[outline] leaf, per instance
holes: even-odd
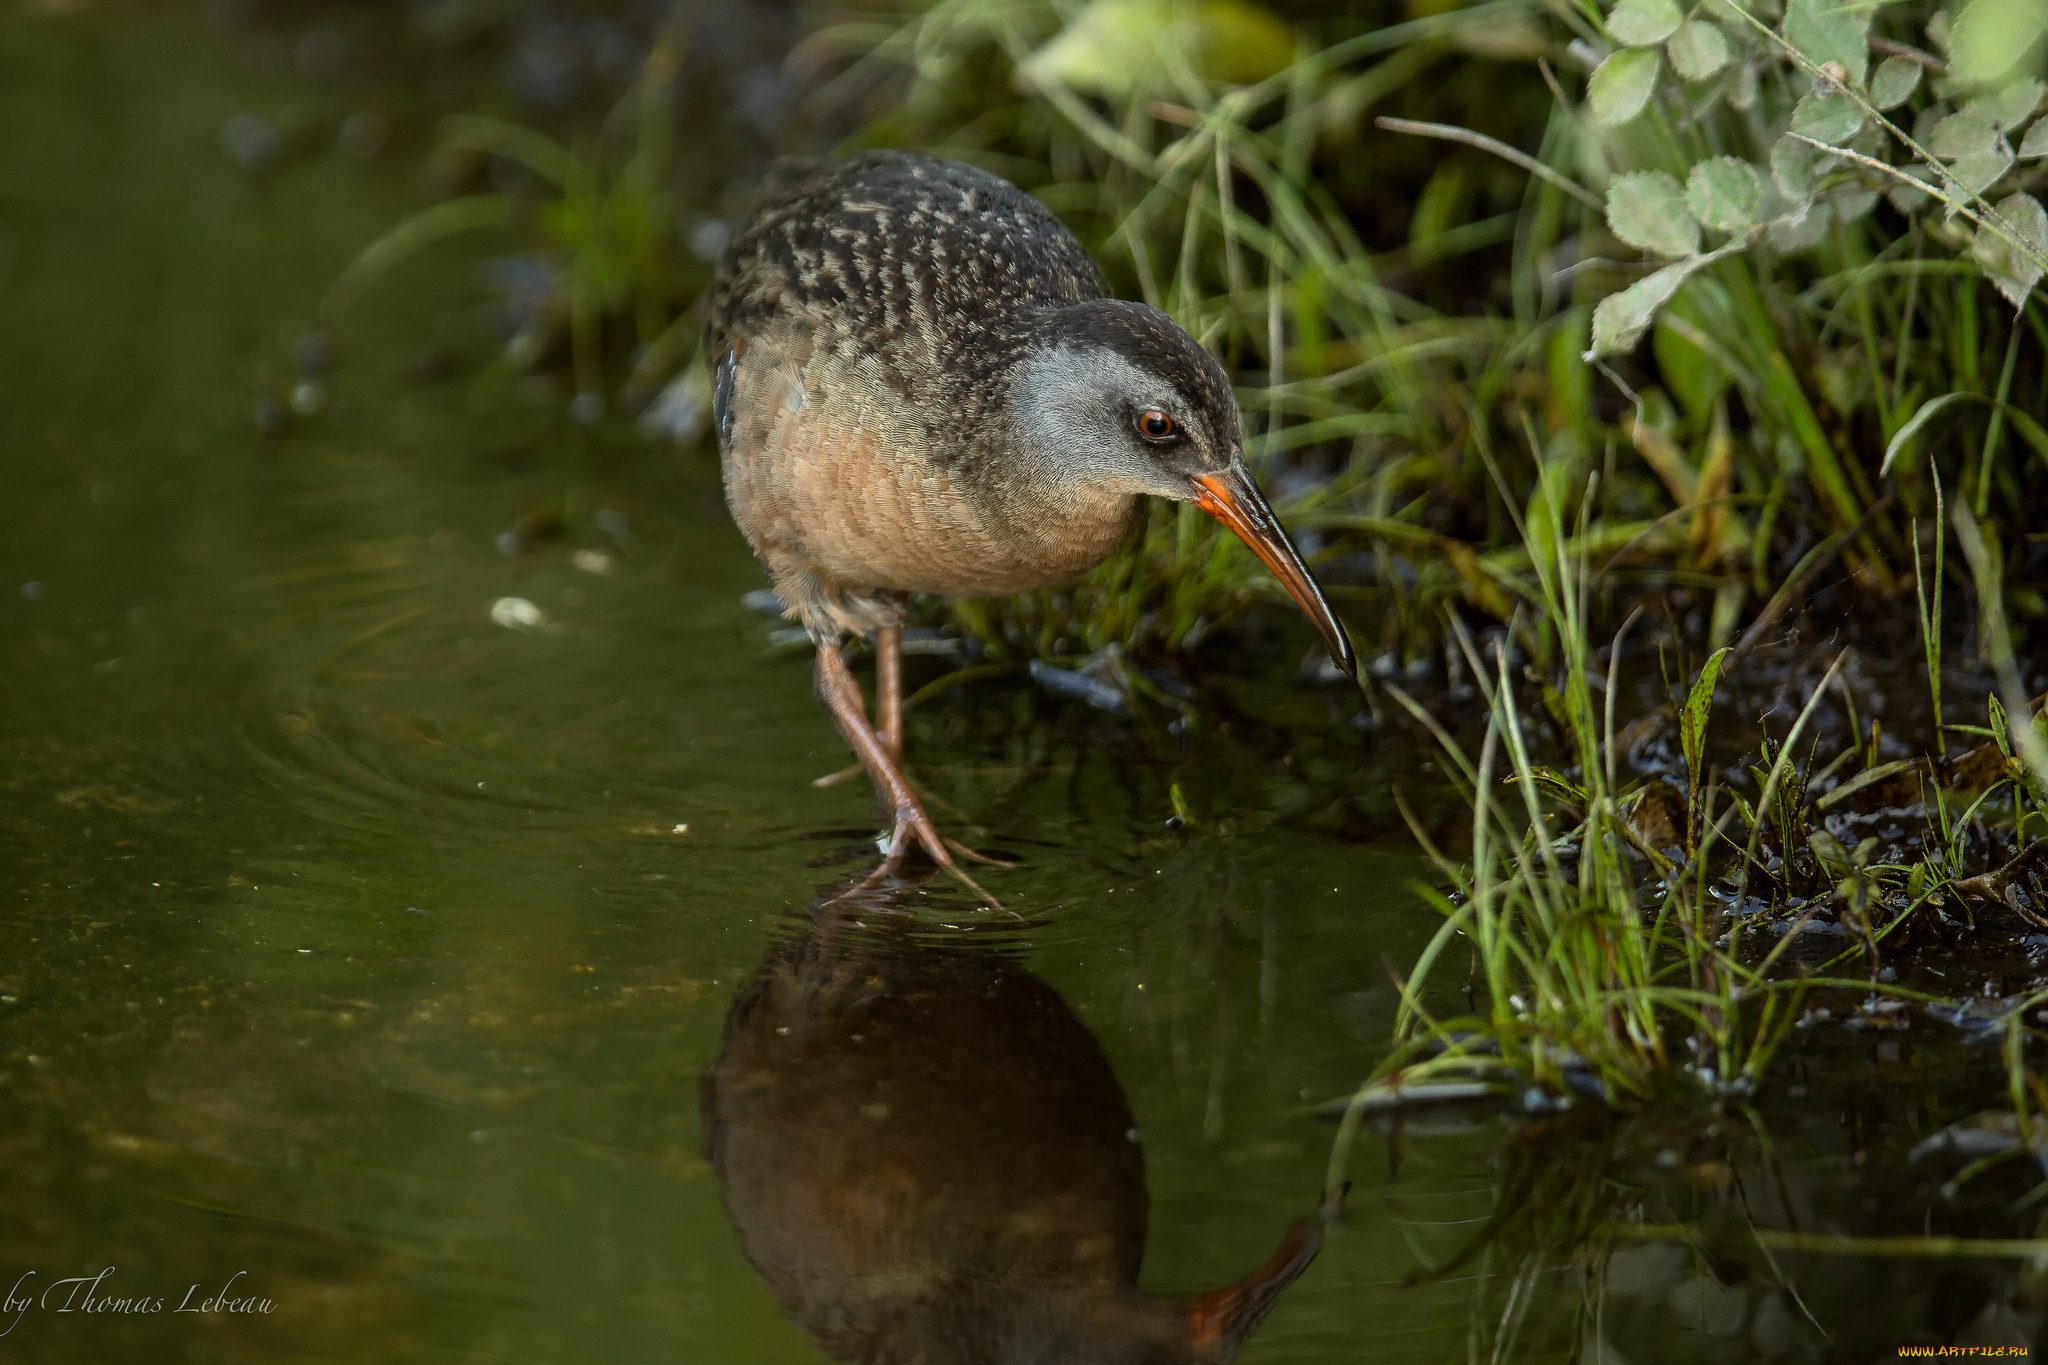
[[[1768,187],[1763,174],[1752,165],[1735,157],[1723,156],[1701,162],[1692,168],[1687,181],[1685,201],[1694,216],[1708,228],[1734,233],[1745,232],[1761,223]]]
[[[1993,121],[2000,130],[2009,132],[2024,124],[2034,113],[2048,89],[2040,79],[2026,78],[2012,83],[1992,98]]]
[[[1714,689],[1723,663],[1732,649],[1724,647],[1710,657],[1691,689],[1680,716],[1680,737],[1690,785],[1697,790],[1704,765],[1704,748],[1706,727],[1711,713]]]
[[[1972,193],[1981,194],[1991,187],[2015,162],[2012,153],[2002,147],[1996,147],[1992,151],[1965,156],[1955,161],[1950,168],[1957,180]]]
[[[1176,94],[1173,69],[1183,66],[1214,82],[1249,85],[1285,69],[1296,56],[1297,42],[1293,30],[1273,13],[1245,0],[1204,0],[1182,7],[1169,0],[1093,0],[1052,39],[1024,60],[1019,71],[1027,83],[1042,88],[1061,86],[1092,95]]]
[[[1682,16],[1673,0],[1620,0],[1608,17],[1606,23],[1608,33],[1619,42],[1632,47],[1652,45],[1663,41],[1679,27]]]
[[[1199,30],[1197,69],[1205,78],[1228,85],[1252,85],[1284,71],[1297,59],[1300,44],[1295,30],[1275,12],[1246,0],[1202,0],[1195,8],[1195,22]]]
[[[1781,138],[1773,147],[1770,156],[1773,180],[1782,195],[1795,206],[1812,199],[1815,166],[1821,155],[1816,149],[1790,136]]]
[[[1701,19],[1690,19],[1679,26],[1666,43],[1666,52],[1679,76],[1688,81],[1700,81],[1708,79],[1723,69],[1732,57],[1727,39],[1718,26]]]
[[[1870,81],[1870,101],[1879,110],[1889,110],[1904,104],[1918,87],[1923,75],[1923,69],[1920,64],[1904,57],[1893,56],[1886,59],[1877,69]]]
[[[1812,246],[1822,240],[1833,215],[1829,204],[1809,202],[1771,222],[1767,238],[1772,247],[1781,252],[1792,252]],[[1793,458],[1797,458],[1798,446],[1795,441],[1790,448]],[[1786,458],[1781,446],[1780,459]]]
[[[1674,177],[1663,171],[1643,171],[1617,176],[1610,182],[1607,198],[1607,219],[1616,236],[1629,245],[1667,258],[1690,256],[1699,248],[1699,226],[1687,208],[1685,192]]]
[[[1938,121],[1929,133],[1926,145],[1932,154],[1947,161],[1994,151],[1998,143],[1997,133],[1988,120],[1976,111],[1968,110],[1945,117]]]
[[[1542,791],[1580,810],[1586,809],[1591,803],[1589,795],[1583,786],[1572,782],[1554,769],[1546,766],[1531,767],[1530,775],[1535,785]]]
[[[2018,153],[2018,158],[2024,160],[2048,157],[2048,118],[2034,124],[2028,131]]]
[[[2044,462],[2048,462],[2048,431],[2037,420],[2022,409],[2008,405],[2006,409],[2006,415],[2022,438],[2031,446]],[[2048,713],[2044,713],[2036,722],[2037,726],[2048,725]]]
[[[1885,192],[1886,196],[1896,210],[1903,214],[1910,213],[1923,205],[1931,197],[1928,192],[1898,180],[1892,180]],[[1904,175],[1923,182],[1933,183],[1937,177],[1933,167],[1917,163],[1899,168]]]
[[[1845,870],[1852,865],[1851,853],[1835,836],[1824,828],[1817,826],[1808,831],[1809,848],[1833,871]]]
[[[1987,275],[2016,309],[2021,308],[2044,273],[2041,266],[1991,228],[1979,229],[1972,246],[1972,254]],[[1996,206],[1997,212],[2037,254],[2048,254],[2048,212],[2030,194],[2018,193],[2006,198]]]
[[[1656,48],[1629,48],[1613,53],[1601,62],[1589,79],[1588,100],[1597,122],[1605,126],[1613,126],[1627,121],[1639,114],[1653,92],[1661,66],[1661,56]]]
[[[1845,93],[1823,94],[1809,94],[1800,99],[1794,109],[1790,130],[1830,145],[1840,145],[1853,136],[1862,126],[1862,114],[1854,100]]]
[[[1841,0],[1789,0],[1783,25],[1784,38],[1815,65],[1839,64],[1846,72],[1848,83],[1859,87],[1866,81],[1869,51],[1867,33],[1870,9],[1846,4]]]
[[[1846,224],[1855,222],[1874,211],[1879,195],[1875,190],[1850,190],[1832,195],[1829,202],[1836,222]]]
[[[445,200],[403,219],[356,254],[333,283],[318,308],[325,315],[350,304],[360,292],[383,278],[392,268],[445,239],[473,231],[505,227],[514,217],[510,195],[490,194]]]
[[[1898,430],[1887,445],[1879,473],[1883,478],[1899,454],[1905,450],[1935,416],[1956,402],[1976,395],[1950,392],[1928,400]]]
[[[1583,358],[1588,360],[1632,351],[1654,320],[1656,313],[1698,267],[1698,258],[1669,265],[1623,290],[1602,300],[1595,310],[1592,331],[1592,346]]]
[[[1951,75],[1964,86],[1992,85],[2005,76],[2048,26],[2048,19],[2036,0],[1971,0],[1955,18],[1950,30]]]

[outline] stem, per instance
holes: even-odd
[[[1981,460],[1974,504],[1975,514],[1981,519],[1987,515],[1992,471],[2003,432],[2006,405],[2014,373],[2017,353],[2022,333],[2021,320],[2026,306],[2023,301],[2019,314],[2015,315],[1992,415],[1987,432]]]

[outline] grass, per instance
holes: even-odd
[[[1669,1023],[1682,1022],[1693,1053],[1686,1066],[1708,1090],[1739,1095],[1753,1090],[1803,991],[1821,985],[1872,987],[1884,941],[1932,902],[2001,898],[2048,827],[2048,725],[2020,690],[2008,635],[1993,622],[2001,686],[1990,698],[1985,725],[1946,725],[1944,733],[1978,741],[1965,752],[1882,762],[1876,732],[1839,753],[1822,763],[1808,729],[1844,659],[1837,655],[1780,737],[1761,736],[1762,765],[1726,774],[1710,761],[1707,737],[1729,648],[1714,653],[1675,709],[1683,772],[1624,773],[1613,728],[1626,623],[1608,655],[1603,703],[1593,700],[1589,562],[1561,538],[1535,553],[1560,653],[1554,684],[1541,684],[1541,703],[1555,723],[1548,764],[1504,653],[1485,659],[1456,620],[1450,626],[1483,693],[1488,722],[1476,761],[1410,696],[1388,688],[1413,717],[1437,734],[1473,812],[1469,856],[1454,863],[1414,829],[1451,891],[1422,889],[1445,923],[1404,984],[1399,1043],[1373,1084],[1414,1084],[1444,1073],[1500,1072],[1563,1094],[1588,1088],[1563,1074],[1578,1069],[1606,1097],[1645,1096],[1669,1064]],[[1860,959],[1871,982],[1798,972],[1772,977],[1795,936],[1760,952],[1754,926],[1776,917],[1825,911],[1854,931],[1854,946],[1830,964]],[[1921,825],[1845,847],[1828,818],[1855,812],[1854,797],[1900,802],[1901,787],[1919,804]],[[1432,1019],[1423,1003],[1425,983],[1460,943],[1470,947],[1476,1011],[1463,1019]],[[1943,667],[1938,602],[1922,599],[1923,650],[1937,706]]]

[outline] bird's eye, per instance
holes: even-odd
[[[1148,408],[1140,413],[1135,421],[1140,434],[1151,440],[1163,440],[1177,433],[1177,425],[1172,417],[1163,411],[1156,408]]]

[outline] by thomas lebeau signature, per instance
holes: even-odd
[[[46,1280],[35,1270],[23,1272],[0,1299],[0,1338],[10,1334],[31,1309],[53,1313],[125,1314],[200,1313],[270,1314],[275,1303],[237,1284],[248,1272],[238,1270],[213,1292],[196,1282],[177,1295],[119,1294],[109,1286],[117,1268],[109,1266],[92,1275]]]

